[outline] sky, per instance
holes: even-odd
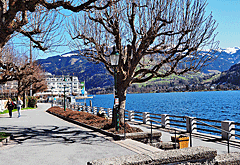
[[[208,15],[212,12],[213,17],[216,21],[218,25],[217,30],[216,28],[217,35],[216,40],[220,41],[219,48],[239,47],[240,47],[240,0],[208,0],[207,2],[208,4],[206,8],[206,15]],[[38,52],[39,53],[38,58],[42,58],[43,59],[48,57],[62,54],[71,51],[68,47],[60,47],[57,52],[52,52],[48,53]]]
[[[212,12],[213,17],[216,21],[218,24],[218,28],[217,26],[216,32],[218,32],[217,38],[215,39],[220,41],[220,43],[219,47],[221,48],[236,47],[240,47],[240,0],[208,0],[208,5],[206,9],[207,12]]]

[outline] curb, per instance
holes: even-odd
[[[109,136],[113,138],[115,140],[121,140],[125,139],[124,135],[119,135],[112,133],[109,132],[95,127],[88,125],[85,124],[74,120],[69,118],[67,118],[61,115],[57,114],[54,113],[47,110],[46,112],[53,115],[58,117],[64,120],[78,125],[89,129],[93,130],[97,132],[99,132],[107,136]]]
[[[150,139],[151,135],[151,133],[149,132],[140,132],[130,133],[126,133],[124,137],[124,134],[116,134],[106,131],[102,129],[91,126],[80,122],[73,119],[67,118],[61,115],[51,112],[47,110],[46,112],[60,118],[64,120],[78,125],[95,131],[101,133],[105,135],[113,138],[113,140],[120,140],[131,139],[139,141],[139,140],[136,139],[146,138]],[[152,132],[152,139],[161,137],[162,134],[159,132]]]

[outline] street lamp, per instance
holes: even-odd
[[[119,97],[117,95],[117,68],[119,60],[119,54],[116,50],[115,52],[115,47],[114,45],[112,53],[110,55],[111,66],[114,68],[114,81],[115,91],[114,100],[113,115],[113,119],[115,126],[116,131],[120,130],[119,129]]]
[[[53,91],[54,87],[51,87],[52,97],[52,108],[53,106]]]
[[[65,90],[66,84],[64,84],[64,111],[66,111],[66,107],[65,98]],[[65,76],[64,78],[64,82],[66,82]]]

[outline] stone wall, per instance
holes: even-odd
[[[96,160],[86,163],[89,165],[123,165],[121,164],[128,165],[135,165],[156,164],[168,164],[172,163],[181,164],[186,164],[199,162],[203,163],[212,164],[214,163],[214,160],[217,155],[217,151],[213,149],[205,147],[193,147],[191,148],[187,148],[178,150],[174,150],[166,151],[156,152],[152,154],[143,154],[129,155],[118,157],[99,159],[101,160]]]
[[[184,149],[155,152],[151,154],[143,154],[129,155],[117,157],[110,158],[106,158],[92,161],[87,163],[89,165],[137,165],[168,164],[175,165],[179,164],[184,165],[198,165],[202,164],[213,165],[225,165],[230,164],[228,165],[240,164],[240,153],[233,153],[221,155],[217,156],[217,152],[216,150],[211,148],[198,146],[199,147],[184,148]]]

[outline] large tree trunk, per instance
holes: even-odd
[[[119,104],[120,108],[119,113],[119,117],[120,123],[122,123],[123,125],[124,121],[124,114],[125,116],[124,111],[126,103],[126,99],[127,87],[123,88],[125,87],[121,88],[119,87],[120,89],[118,90]]]
[[[126,101],[126,95],[128,86],[126,85],[121,84],[117,84],[117,92],[115,93],[116,95],[115,94],[115,99],[118,98],[119,105],[116,105],[115,102],[117,100],[114,100],[114,106],[113,110],[112,125],[115,126],[116,126],[117,120],[116,122],[117,116],[116,118],[117,114],[117,112],[119,116],[119,120],[122,125],[124,122],[124,112]],[[116,106],[118,106],[118,112],[116,111]]]
[[[26,91],[24,91],[23,98],[23,108],[27,108],[27,100],[25,99],[27,99],[26,95]]]

